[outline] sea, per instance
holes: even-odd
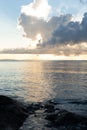
[[[9,61],[0,61],[0,95],[4,95],[9,96],[21,101],[28,102],[41,102],[49,100],[53,100],[55,102],[59,104],[59,108],[60,108],[73,112],[75,112],[81,115],[87,116],[87,61],[11,61],[7,60]]]

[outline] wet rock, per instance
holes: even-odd
[[[49,112],[47,113],[54,112],[55,111],[54,106],[54,104],[50,101],[49,101],[45,104],[44,109],[45,107],[45,112]]]
[[[58,104],[53,102],[54,101],[49,100],[49,101],[41,103],[33,103],[28,106],[28,111],[33,113],[29,115],[27,119],[23,126],[22,126],[20,130],[28,130],[32,129],[35,130],[39,129],[40,130],[87,130],[87,118],[86,118],[75,113],[70,112],[66,110],[60,109],[58,108]]]
[[[26,108],[21,104],[18,102],[8,97],[1,95],[0,96],[0,130],[18,130],[18,129],[22,124],[27,116],[28,116]]]
[[[41,103],[40,102],[38,103],[34,103],[28,104],[27,108],[28,114],[34,114],[35,112],[36,111],[40,109],[41,107]]]
[[[55,127],[59,129],[60,130],[60,126],[61,128],[64,127],[66,128],[64,129],[75,130],[86,130],[87,128],[87,118],[81,116],[71,112],[69,112],[65,110],[60,110],[60,109],[52,113],[47,113],[47,115],[45,119],[49,120],[50,122],[51,123],[47,125],[50,127]]]

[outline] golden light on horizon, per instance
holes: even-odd
[[[73,56],[74,55],[70,56],[59,55],[61,56],[50,54],[0,54],[0,60],[87,60],[87,55],[83,55]]]

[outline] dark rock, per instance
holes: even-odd
[[[0,130],[17,130],[22,124],[27,116],[28,116],[26,108],[21,104],[15,100],[5,96],[0,95]]]
[[[54,104],[49,101],[49,103],[48,101],[46,105],[45,103],[45,107],[43,108],[45,108],[45,112],[49,112],[47,113],[54,112],[55,111],[54,106]]]
[[[58,113],[52,112],[54,113],[47,113],[46,118],[46,119],[50,121],[55,122],[55,121],[58,117]]]
[[[41,107],[41,103],[32,103],[27,106],[27,110],[29,114],[34,114],[37,109],[38,111]]]
[[[87,128],[87,118],[81,116],[71,112],[69,112],[65,110],[59,110],[59,111],[52,113],[47,114],[46,119],[49,120],[51,125],[50,126],[50,127],[55,126],[53,127],[60,128],[58,127],[63,126],[68,129],[73,130],[86,130]]]

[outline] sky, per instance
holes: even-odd
[[[31,58],[29,59],[33,59],[31,55],[36,53],[36,57],[34,54],[34,58],[39,59],[46,59],[46,54],[48,54],[48,59],[70,59],[79,59],[83,60],[83,59],[87,60],[87,0],[75,0],[77,1],[71,0],[21,0],[1,0],[0,3],[0,59],[13,57],[18,57],[15,55],[20,54],[29,55],[27,57],[23,56],[23,58],[28,59],[29,56]],[[22,59],[22,57],[19,56],[19,59]]]

